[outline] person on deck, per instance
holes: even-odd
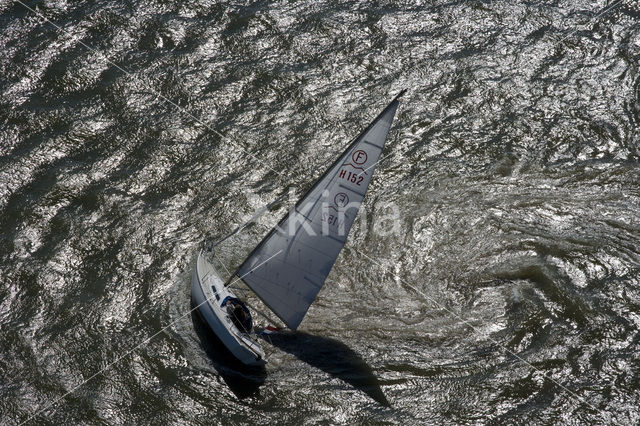
[[[250,329],[247,329],[247,325],[250,324],[247,313],[243,307],[237,302],[231,299],[226,301],[226,306],[227,312],[232,322],[236,328],[240,331],[244,333],[249,333]]]

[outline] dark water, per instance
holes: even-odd
[[[337,424],[374,423],[640,423],[640,212],[640,74],[640,8],[636,1],[459,2],[337,2],[85,1],[0,2],[0,423]],[[297,333],[286,333],[263,343],[270,359],[265,371],[245,370],[234,363],[190,310],[189,281],[197,250],[204,239],[229,230],[291,187],[303,190],[364,125],[401,89],[407,89],[360,219],[328,282]],[[234,268],[285,211],[284,206],[226,245],[219,257],[226,268]],[[397,206],[400,228],[383,236],[376,219],[392,210]]]

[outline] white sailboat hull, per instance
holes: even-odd
[[[247,365],[261,366],[266,363],[263,350],[260,344],[249,335],[241,332],[235,327],[230,318],[225,307],[220,306],[227,296],[236,297],[232,291],[224,286],[224,282],[213,265],[199,252],[192,279],[192,299],[198,313],[227,348],[238,360]]]

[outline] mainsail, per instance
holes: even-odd
[[[238,269],[236,273],[287,326],[295,331],[322,287],[345,242],[363,199],[382,151],[398,105],[398,99],[404,92],[403,90],[352,143],[271,232],[259,244]]]

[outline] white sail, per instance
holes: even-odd
[[[238,269],[236,273],[289,328],[296,330],[324,283],[345,242],[363,199],[384,146],[402,91],[384,110],[351,144],[279,224],[262,241]],[[280,253],[262,265],[268,259]],[[263,266],[254,270],[257,265]]]

